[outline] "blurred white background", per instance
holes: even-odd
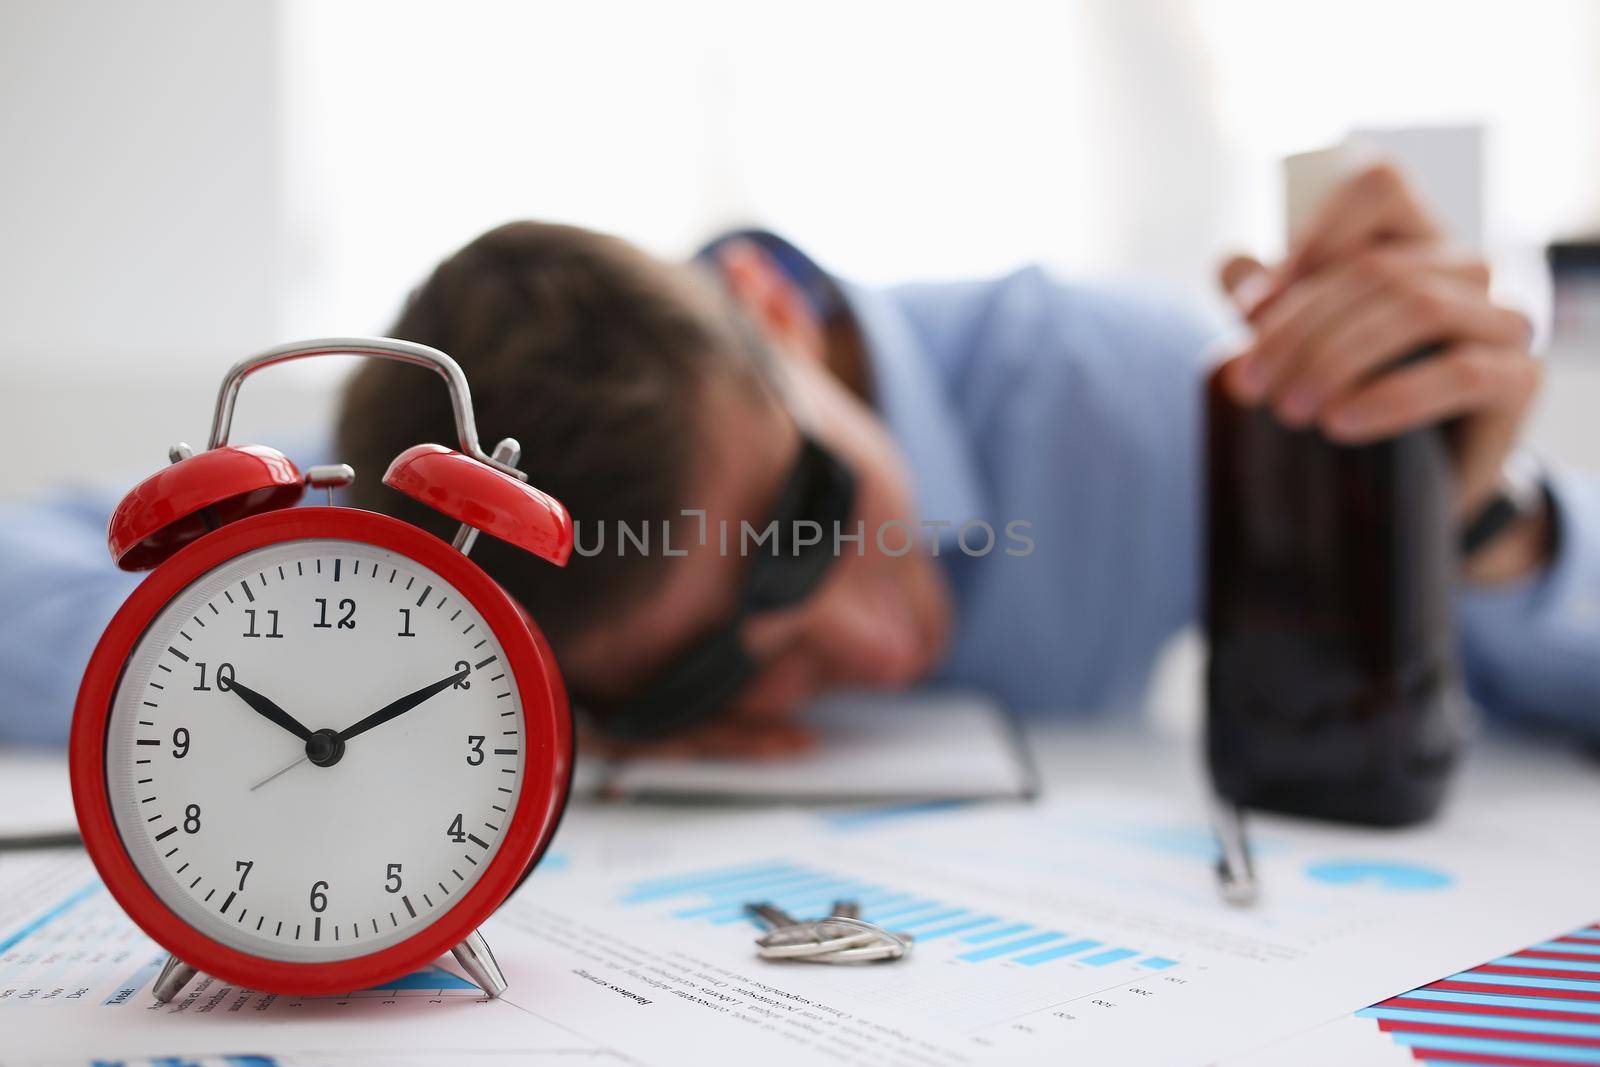
[[[1281,244],[1280,156],[1335,141],[1351,126],[1480,122],[1487,130],[1487,244],[1512,295],[1542,319],[1548,297],[1540,250],[1547,239],[1600,231],[1600,4],[1582,0],[1276,3],[1264,0],[1153,0],[964,4],[537,3],[334,0],[0,0],[0,390],[0,444],[29,462],[0,467],[0,495],[83,481],[123,486],[160,464],[169,441],[204,438],[218,376],[233,359],[281,341],[322,334],[379,332],[435,261],[485,228],[514,217],[555,218],[615,231],[667,255],[684,255],[717,227],[755,220],[786,232],[836,270],[867,280],[982,274],[1041,260],[1070,275],[1133,277],[1195,302],[1210,301],[1210,266],[1225,248],[1271,252]],[[1600,467],[1600,446],[1586,424],[1599,387],[1600,337],[1552,358],[1553,382],[1534,432],[1556,455]],[[296,369],[254,382],[242,400],[236,436],[278,441],[322,424],[334,400],[334,374]]]

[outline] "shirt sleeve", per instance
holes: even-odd
[[[108,621],[143,576],[119,572],[110,560],[104,537],[111,502],[86,494],[35,504],[0,508],[0,666],[0,743],[63,744],[68,734],[74,702],[87,662]]]
[[[1592,737],[1600,737],[1600,481],[1573,473],[1555,471],[1548,476],[1556,526],[1556,555],[1541,575],[1508,585],[1466,587],[1460,595],[1459,621],[1467,681],[1475,699],[1493,714],[1543,724],[1573,728]]]

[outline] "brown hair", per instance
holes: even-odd
[[[569,226],[516,221],[489,231],[447,259],[410,298],[391,334],[443,350],[461,364],[469,381],[485,450],[504,435],[519,439],[530,483],[563,501],[591,544],[598,528],[675,518],[687,491],[697,397],[710,374],[748,374],[736,334],[709,287],[687,269],[656,260],[620,239]],[[381,474],[399,451],[423,441],[457,445],[447,394],[431,371],[374,361],[359,369],[346,390],[338,422],[339,455],[359,472],[351,492],[354,505],[395,515],[448,538],[455,524],[381,484]],[[642,553],[578,555],[562,570],[485,536],[473,558],[530,610],[557,648],[601,616],[647,594],[661,577],[660,559]]]

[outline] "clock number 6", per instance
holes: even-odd
[[[312,911],[318,913],[325,911],[327,904],[326,891],[330,884],[326,881],[316,881],[311,888],[309,899],[309,903]]]

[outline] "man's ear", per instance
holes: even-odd
[[[736,238],[719,247],[716,254],[717,267],[730,294],[766,335],[788,352],[822,363],[826,361],[826,342],[821,326],[803,295],[765,251],[751,241]]]

